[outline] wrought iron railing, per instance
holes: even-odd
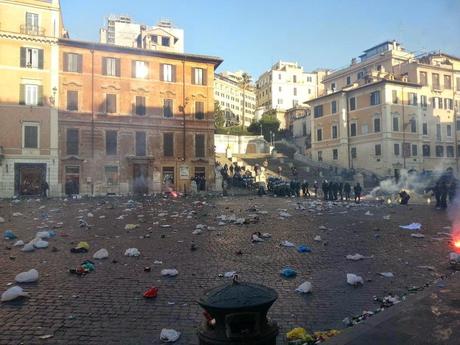
[[[45,28],[37,26],[27,25],[20,25],[20,33],[23,34],[39,36],[45,36]]]

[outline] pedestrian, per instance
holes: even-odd
[[[334,200],[338,200],[338,183],[336,182],[334,182],[332,186],[333,192],[333,196]]]
[[[334,189],[333,191],[334,184],[331,180],[328,185],[328,199],[331,201],[335,200],[334,199]]]
[[[401,199],[400,200],[400,204],[403,205],[408,205],[409,199],[410,199],[410,195],[404,190],[400,192],[399,195]]]
[[[46,180],[44,180],[41,185],[41,189],[42,195],[43,197],[47,198],[48,196],[49,185]]]
[[[309,186],[308,182],[305,180],[303,180],[302,187],[303,196],[306,197],[310,197]]]
[[[456,180],[454,179],[452,179],[451,183],[450,183],[448,192],[449,202],[452,203],[455,198],[456,194]]]
[[[232,177],[234,173],[234,167],[232,163],[229,168],[229,170]],[[226,163],[225,166],[227,165]]]
[[[360,203],[361,197],[362,188],[359,182],[355,185],[354,190],[355,198],[355,202],[357,203]]]
[[[313,187],[315,196],[317,199],[318,195],[318,183],[315,179]]]
[[[278,173],[278,176],[281,177],[282,169],[281,165],[280,167],[279,165],[277,169]]]
[[[350,200],[351,186],[347,181],[344,185],[345,200],[349,201]]]
[[[324,200],[328,200],[328,184],[327,180],[324,180],[322,184],[322,191],[324,196]]]
[[[438,209],[441,207],[441,185],[439,181],[438,181],[433,189],[433,193],[435,197],[436,203],[435,207]]]
[[[343,184],[341,181],[338,186],[338,191],[340,196],[340,200],[343,201]]]
[[[441,209],[446,209],[447,207],[447,203],[448,187],[446,181],[442,181],[440,187],[440,205]]]

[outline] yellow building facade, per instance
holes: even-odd
[[[59,65],[59,54],[58,39],[64,35],[59,0],[30,0],[18,1],[0,0],[0,170],[0,197],[10,197],[16,195],[39,195],[46,181],[50,187],[49,195],[58,195],[60,190],[58,183],[58,113],[55,105],[58,101]]]

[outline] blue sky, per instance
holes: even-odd
[[[286,0],[282,1],[262,0],[80,0],[61,0],[64,23],[72,38],[84,40],[97,41],[99,28],[103,25],[105,16],[112,14],[129,14],[136,22],[152,25],[162,18],[171,19],[175,25],[185,30],[185,52],[219,56],[225,60],[218,71],[243,69],[249,72],[255,79],[278,60],[297,61],[308,71],[323,67],[333,69],[347,65],[353,57],[357,57],[365,49],[389,39],[397,39],[409,51],[419,52],[441,50],[460,57],[460,0],[307,0]]]

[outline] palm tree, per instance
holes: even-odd
[[[242,117],[242,129],[244,129],[245,123],[245,115],[246,91],[251,83],[252,79],[252,78],[248,73],[244,72],[241,77],[241,79],[239,83],[239,85],[243,90],[243,98]]]

